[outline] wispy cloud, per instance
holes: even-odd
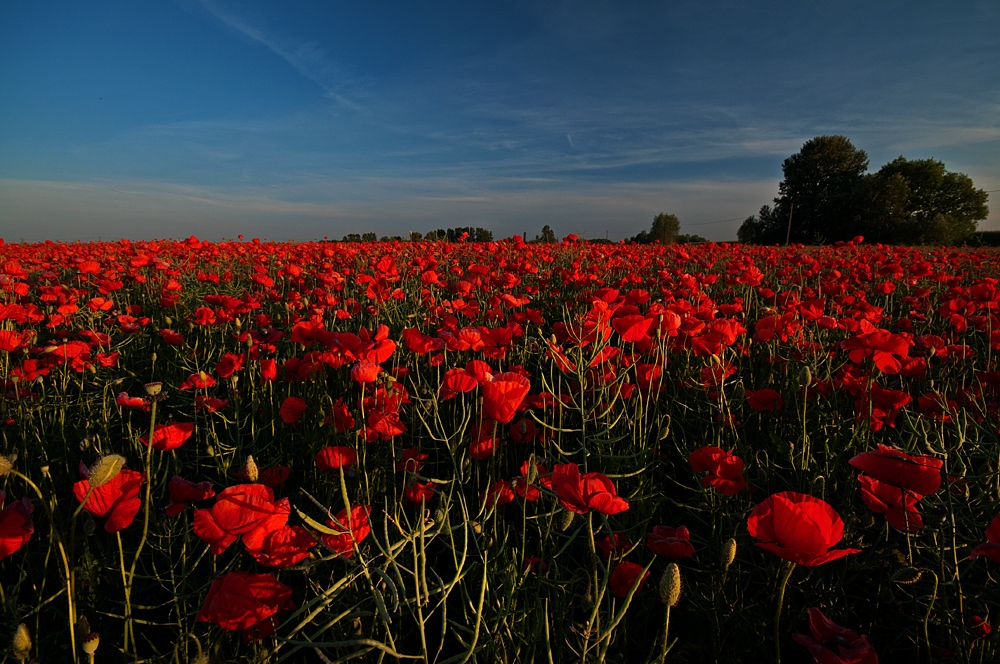
[[[301,75],[318,85],[323,91],[326,97],[345,107],[356,111],[361,110],[361,106],[353,96],[354,88],[359,84],[358,80],[330,56],[327,50],[317,41],[304,41],[275,34],[255,25],[248,19],[229,9],[216,0],[198,0],[205,10],[228,27],[265,47],[286,62]]]

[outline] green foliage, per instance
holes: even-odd
[[[659,213],[653,220],[652,225],[650,230],[641,232],[628,241],[640,244],[650,244],[657,241],[661,244],[665,244],[680,241],[680,220],[675,214]],[[694,241],[704,241],[703,237],[702,239]]]
[[[866,174],[868,157],[844,136],[819,136],[805,143],[800,152],[786,159],[783,165],[784,176],[773,208],[764,205],[757,215],[747,218],[738,231],[739,242],[760,244],[781,244],[787,242],[813,244],[849,239],[859,234],[874,242],[902,244],[953,245],[969,240],[976,229],[977,222],[988,215],[987,192],[977,189],[966,174],[948,172],[941,161],[930,159],[910,161],[901,156],[872,174]]]

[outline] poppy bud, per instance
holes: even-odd
[[[94,654],[98,648],[99,644],[99,634],[95,632],[90,632],[84,636],[81,646],[84,652],[90,656]]]
[[[891,578],[893,582],[902,585],[910,585],[916,583],[922,576],[923,572],[921,569],[910,567],[906,567],[895,572]]]
[[[164,319],[165,323],[168,327],[172,326],[173,322],[171,317],[167,316]]]
[[[213,446],[209,444],[206,448],[206,452],[207,456],[212,457],[216,456],[215,455],[215,451]]]
[[[95,531],[96,525],[92,517],[88,511],[87,516],[83,524],[83,530],[85,535],[89,537],[93,535]]]
[[[662,603],[672,607],[678,605],[681,589],[681,577],[679,567],[676,563],[671,563],[667,567],[662,576],[659,585],[659,596]]]
[[[22,662],[28,658],[32,644],[31,638],[27,626],[23,623],[18,625],[14,635],[11,648],[14,658]]]
[[[12,461],[6,456],[0,455],[0,477],[6,476],[10,471],[13,467]]]
[[[575,517],[575,513],[566,509],[560,528],[560,531],[563,532],[567,531],[571,525]]]
[[[257,482],[259,475],[259,469],[252,456],[253,455],[248,455],[243,470],[243,475],[249,482]]]
[[[482,527],[480,523],[476,521],[472,521],[471,524],[474,533],[478,535],[482,534]]]
[[[526,481],[527,485],[532,485],[538,478],[538,470],[534,455],[529,458],[529,465],[526,476]]]
[[[801,387],[807,387],[811,384],[812,380],[812,376],[811,371],[808,366],[803,366],[799,373],[799,383]]]
[[[723,571],[727,570],[735,559],[737,548],[737,541],[733,538],[729,538],[723,545],[721,553],[720,560]]]
[[[96,489],[106,484],[118,476],[124,466],[126,460],[122,455],[111,454],[103,457],[97,461],[90,471],[89,481],[91,486]]]

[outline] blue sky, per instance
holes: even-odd
[[[776,196],[782,161],[814,135],[844,134],[869,154],[871,171],[898,156],[941,159],[950,170],[968,173],[982,190],[1000,190],[1000,2],[587,2],[254,2],[222,0],[83,2],[38,0],[0,3],[0,236],[10,240],[253,236],[299,240],[370,231],[387,236],[450,226],[484,226],[500,237],[551,226],[557,233],[620,239],[647,228],[657,212],[676,213],[685,231],[716,240],[733,239],[740,222]],[[988,220],[980,227],[1000,230],[1000,191]]]

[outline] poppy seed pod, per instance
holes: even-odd
[[[144,385],[145,392],[149,396],[156,396],[160,394],[162,390],[162,382],[152,382]]]
[[[103,457],[91,468],[89,477],[90,485],[96,489],[106,484],[118,476],[124,466],[126,460],[122,455],[111,454]]]
[[[81,645],[82,648],[85,653],[91,656],[95,653],[99,646],[99,634],[95,632],[90,632],[84,636]]]
[[[659,585],[659,595],[661,602],[665,605],[673,607],[678,605],[681,591],[681,577],[679,567],[676,563],[671,563],[667,567],[662,576]]]
[[[0,477],[6,476],[10,472],[13,467],[12,461],[6,456],[0,455]]]

